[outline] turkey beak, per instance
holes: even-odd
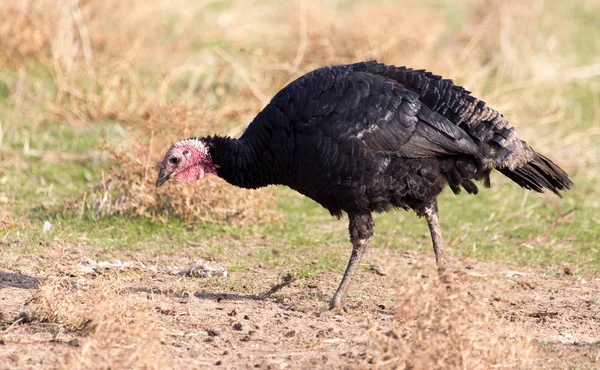
[[[172,172],[168,172],[161,168],[159,172],[158,177],[156,183],[156,188],[158,188],[163,184],[169,179]]]

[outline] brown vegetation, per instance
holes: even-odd
[[[13,219],[12,215],[6,210],[4,206],[2,207],[4,208],[0,208],[0,230],[5,230],[14,226],[15,225],[15,221]]]
[[[449,289],[436,283],[419,281],[420,277],[406,279],[411,282],[399,289],[397,306],[399,319],[405,323],[405,332],[400,336],[393,331],[378,335],[379,340],[378,345],[385,348],[386,363],[393,364],[409,369],[488,369],[497,367],[508,368],[527,368],[534,357],[534,348],[530,340],[522,329],[505,334],[497,328],[503,326],[503,319],[499,318],[493,307],[486,304],[490,291],[477,291],[467,288]]]
[[[160,345],[160,336],[146,310],[153,308],[146,302],[124,303],[119,286],[114,284],[103,284],[85,279],[72,280],[62,277],[49,277],[40,286],[38,294],[31,303],[35,309],[35,320],[50,323],[59,329],[53,337],[60,342],[65,338],[60,338],[61,331],[65,332],[70,339],[65,340],[66,344],[80,348],[79,353],[68,355],[58,361],[61,367],[74,368],[102,368],[108,359],[121,368],[160,368],[166,364],[154,355]],[[85,342],[80,343],[78,337],[85,336]]]

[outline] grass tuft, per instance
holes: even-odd
[[[505,333],[497,329],[502,325],[502,321],[490,306],[485,303],[481,292],[474,293],[459,289],[450,290],[433,280],[424,283],[420,277],[416,277],[398,291],[398,319],[405,323],[405,331],[400,336],[393,330],[384,335],[378,334],[376,345],[384,346],[387,350],[382,352],[386,358],[385,365],[391,367],[395,365],[408,369],[437,369],[458,368],[479,369],[502,368],[527,368],[534,357],[533,342],[522,332]]]
[[[154,369],[163,368],[167,365],[158,355],[160,348],[160,336],[149,317],[143,312],[149,308],[143,301],[132,305],[122,301],[119,285],[102,284],[84,279],[75,280],[58,276],[48,278],[40,285],[38,294],[31,304],[37,320],[51,324],[57,332],[78,333],[81,339],[70,340],[69,344],[76,346],[78,350],[67,355],[60,366],[71,368],[101,368],[109,361],[125,368],[139,368]]]

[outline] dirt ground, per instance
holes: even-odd
[[[429,254],[371,249],[353,285],[346,312],[329,312],[326,305],[342,274],[331,272],[297,279],[266,298],[261,295],[283,279],[286,270],[260,269],[231,273],[225,278],[189,278],[142,271],[91,271],[75,261],[54,266],[51,276],[36,276],[25,271],[3,269],[0,273],[0,368],[231,368],[291,369],[310,368],[453,368],[456,364],[440,364],[435,351],[452,351],[448,341],[460,341],[474,347],[482,343],[492,347],[506,346],[519,362],[505,363],[501,367],[557,369],[570,368],[600,369],[600,277],[580,274],[567,267],[548,269],[513,268],[494,263],[454,258],[455,276],[454,288],[436,287],[433,256]],[[431,321],[426,331],[419,331],[436,293],[438,288],[460,298],[448,306],[473,298],[468,309],[460,309],[456,315],[445,310],[443,301],[430,312],[444,317],[453,335],[441,337],[442,347],[437,347],[439,337],[427,336],[438,321]],[[484,317],[481,335],[470,332],[470,324],[453,332],[452,325],[471,322],[471,317]],[[413,361],[429,356],[438,364]],[[471,353],[461,344],[458,350],[463,357]],[[431,341],[431,348],[418,348],[419,341],[427,347]],[[186,263],[173,256],[173,263]],[[420,289],[428,285],[434,290]]]

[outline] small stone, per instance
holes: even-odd
[[[296,335],[296,331],[294,330],[292,330],[288,332],[283,335],[288,338],[293,337]]]
[[[237,322],[233,325],[233,329],[238,330],[236,331],[241,331],[243,327],[241,323]]]
[[[160,308],[159,311],[161,314],[166,315],[173,316],[175,315],[175,311],[172,309],[164,309]]]
[[[217,331],[212,329],[207,329],[207,334],[211,337],[215,337],[220,335],[221,334]]]
[[[517,284],[522,288],[526,289],[530,289],[532,290],[536,288],[537,286],[537,284],[533,282],[525,281],[517,281]]]
[[[19,313],[19,314],[16,320],[21,324],[28,323],[32,323],[30,322],[34,321],[34,317],[32,313],[29,310],[25,309]]]
[[[52,226],[52,223],[50,221],[46,220],[43,225],[42,231],[44,232],[42,233],[47,233],[51,230]]]
[[[250,320],[250,317],[248,315],[244,315],[243,319],[246,320]]]
[[[370,270],[375,272],[377,274],[381,276],[383,276],[387,275],[386,271],[379,265],[373,264],[370,265]]]
[[[573,274],[573,270],[572,268],[567,266],[567,267],[564,268],[564,274],[567,275],[572,276]]]
[[[386,336],[391,338],[394,339],[399,339],[399,337],[393,330],[389,330],[389,331],[385,333]]]
[[[222,365],[222,361],[220,360],[219,360],[214,364],[217,366],[221,366]]]

